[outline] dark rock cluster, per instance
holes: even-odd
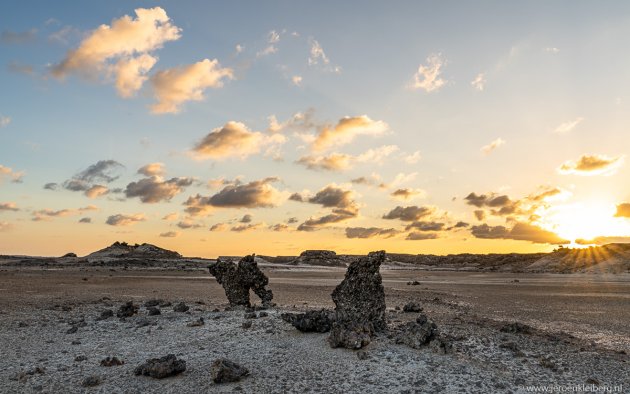
[[[385,251],[370,252],[366,257],[362,257],[349,266],[344,279],[335,289],[332,294],[332,298],[336,306],[336,318],[333,324],[328,340],[331,347],[343,347],[351,349],[359,349],[369,344],[373,334],[387,330],[385,296],[381,277],[379,270],[386,257]]]
[[[309,311],[305,313],[284,313],[280,316],[283,320],[291,324],[301,332],[313,332],[324,333],[331,330],[335,318],[335,314],[332,310],[322,309],[321,310]]]
[[[143,375],[155,378],[160,379],[176,375],[186,370],[186,361],[179,359],[173,354],[168,355],[160,358],[155,358],[149,359],[144,363],[136,367],[134,371],[135,375]]]
[[[399,327],[399,332],[394,337],[395,342],[399,344],[404,344],[414,349],[418,349],[437,338],[438,334],[438,330],[436,324],[424,315],[419,315],[415,321],[409,322]]]
[[[129,301],[124,304],[120,306],[116,314],[117,318],[123,318],[130,317],[137,313],[139,308],[137,307],[139,306],[134,305],[132,301]]]
[[[237,364],[225,358],[221,358],[216,360],[212,363],[210,372],[214,383],[220,384],[221,383],[225,383],[234,382],[238,381],[249,374],[248,369]]]
[[[268,284],[268,279],[258,267],[254,259],[254,255],[249,255],[242,258],[237,265],[230,261],[226,261],[219,259],[214,263],[208,266],[209,271],[223,287],[231,307],[241,306],[250,307],[249,290],[253,290],[256,295],[261,299],[264,306],[270,305],[273,298],[272,291],[265,288]]]

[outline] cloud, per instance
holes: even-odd
[[[571,243],[567,240],[563,239],[556,234],[534,225],[520,222],[517,222],[510,230],[504,226],[490,226],[486,224],[471,227],[471,234],[477,238],[488,239],[508,239],[528,241],[534,243],[559,244],[566,244]]]
[[[434,233],[414,232],[408,233],[405,239],[408,240],[430,240],[439,238],[438,234]]]
[[[603,155],[593,154],[595,155],[583,155],[576,161],[572,161],[570,160],[562,164],[558,169],[559,173],[564,175],[571,174],[584,176],[605,175],[613,175],[624,162],[624,156],[614,157],[610,157]]]
[[[298,112],[284,122],[279,123],[275,115],[268,116],[269,124],[267,131],[274,133],[283,132],[287,130],[293,130],[297,132],[304,132],[317,127],[318,126],[314,120],[314,109],[310,109],[303,112]]]
[[[57,190],[59,186],[57,183],[52,182],[50,183],[46,183],[43,187],[44,189],[49,190]]]
[[[80,219],[79,219],[78,223],[84,224],[88,224],[92,223],[92,219],[88,217],[84,217]]]
[[[158,176],[153,176],[151,177],[142,179],[136,182],[132,182],[128,184],[124,192],[127,198],[139,197],[143,203],[157,203],[161,201],[169,201],[178,194],[182,192],[184,188],[193,184],[194,179],[189,177],[178,177],[165,180]]]
[[[430,231],[443,231],[445,228],[445,223],[430,221],[415,221],[410,224],[406,226],[405,231],[414,230],[425,232]]]
[[[2,182],[5,177],[10,178],[11,178],[11,182],[16,183],[22,183],[22,180],[26,172],[22,171],[14,171],[12,168],[1,165],[0,166],[0,182]]]
[[[204,90],[208,88],[219,88],[223,86],[223,79],[233,79],[233,70],[229,68],[223,68],[216,59],[211,60],[205,59],[196,63],[163,70],[156,73],[151,77],[150,81],[152,85],[154,96],[157,102],[151,106],[151,111],[156,114],[173,113],[179,113],[184,102],[193,101],[200,101],[204,99]]]
[[[426,192],[420,189],[404,188],[396,189],[396,190],[389,195],[394,198],[400,200],[407,200],[412,199],[418,197],[426,197]]]
[[[0,128],[8,126],[11,122],[13,120],[9,117],[0,115]]]
[[[481,221],[485,219],[486,215],[484,210],[475,210],[474,213],[475,216],[478,221]]]
[[[324,150],[332,146],[337,146],[347,144],[353,141],[356,137],[364,135],[375,136],[381,135],[388,131],[389,126],[384,121],[375,121],[371,119],[365,114],[360,116],[348,117],[341,118],[335,126],[329,125],[322,127],[318,134],[313,142],[313,148],[317,151]]]
[[[379,237],[389,238],[396,235],[400,232],[392,228],[386,229],[374,227],[367,228],[363,227],[349,227],[345,229],[346,237],[351,239],[353,238],[366,239],[370,238]]]
[[[211,158],[217,160],[225,159],[231,157],[238,157],[242,159],[259,152],[264,146],[277,146],[282,144],[286,141],[285,137],[279,134],[269,135],[264,135],[259,132],[252,132],[243,123],[232,121],[226,123],[223,127],[214,129],[208,134],[191,149],[196,158],[202,159]]]
[[[309,41],[310,49],[308,61],[308,66],[314,66],[321,65],[325,71],[333,72],[339,74],[341,71],[341,67],[332,65],[330,60],[320,44],[316,39],[310,38]]]
[[[295,163],[302,165],[311,170],[343,171],[350,168],[353,157],[347,154],[333,153],[326,156],[314,156],[310,155],[299,158]]]
[[[82,214],[86,212],[95,211],[99,209],[96,206],[91,205],[76,209],[67,209],[55,210],[47,209],[37,210],[32,212],[33,217],[32,220],[35,221],[42,221],[49,220],[52,218],[73,216]]]
[[[0,212],[5,211],[18,211],[20,210],[14,202],[6,202],[4,203],[0,203]]]
[[[227,224],[223,223],[217,223],[213,225],[212,225],[209,230],[215,232],[219,231],[223,231],[227,230],[228,226]]]
[[[203,225],[196,223],[191,220],[187,219],[184,220],[177,223],[177,227],[181,228],[182,229],[191,229],[204,227]]]
[[[483,194],[478,195],[473,192],[466,196],[464,199],[468,205],[474,206],[478,208],[491,208],[491,213],[498,216],[509,215],[517,212],[520,202],[518,201],[513,201],[506,195],[497,195],[493,193],[487,194],[489,195]],[[475,214],[478,220],[482,220],[486,213],[479,213],[475,210]]]
[[[267,40],[267,46],[256,54],[257,57],[261,57],[276,53],[278,52],[278,48],[274,45],[277,44],[280,40],[280,35],[274,30],[273,30],[268,33]]]
[[[135,10],[136,19],[126,15],[112,21],[111,25],[103,24],[88,34],[76,49],[69,51],[64,59],[52,68],[52,75],[58,78],[63,78],[69,74],[77,74],[84,77],[94,78],[100,75],[113,76],[118,93],[123,97],[130,97],[139,89],[147,79],[147,74],[157,61],[157,58],[149,53],[161,48],[167,42],[176,40],[180,38],[181,29],[171,23],[170,19],[164,10],[159,7],[148,9],[139,8]]]
[[[169,221],[173,221],[178,219],[179,215],[177,212],[173,212],[166,215],[162,218],[162,220]]]
[[[497,138],[487,145],[483,146],[480,150],[486,155],[487,155],[506,143],[506,141],[500,138]]]
[[[485,86],[486,81],[484,73],[479,73],[471,83],[471,86],[475,89],[479,91],[483,91]]]
[[[585,245],[604,245],[614,243],[630,243],[630,236],[600,236],[589,240],[583,239],[576,239],[575,242],[576,244]]]
[[[230,231],[237,232],[244,232],[257,229],[262,227],[263,225],[262,223],[258,223],[254,224],[248,223],[250,224],[244,224],[235,226],[230,229]]]
[[[616,210],[615,217],[619,217],[630,218],[630,203],[621,203],[616,206]]]
[[[16,74],[20,74],[28,76],[35,76],[35,71],[33,67],[33,66],[27,64],[23,64],[13,61],[7,65],[8,72],[9,71]]]
[[[422,218],[430,215],[435,212],[435,208],[428,206],[408,206],[406,207],[398,206],[386,214],[382,217],[389,220],[397,219],[403,221],[417,221]]]
[[[298,75],[294,75],[291,79],[292,83],[296,86],[301,86],[303,79],[303,77]]]
[[[0,43],[5,44],[23,44],[31,42],[35,40],[37,35],[37,29],[33,29],[26,31],[20,32],[16,32],[8,30],[5,30],[0,33]]]
[[[94,185],[85,191],[84,194],[88,197],[92,199],[97,198],[103,195],[105,195],[109,193],[109,189],[107,187],[100,185]]]
[[[409,155],[407,155],[402,159],[408,164],[414,164],[418,163],[421,159],[421,155],[420,151],[415,151],[415,152]]]
[[[223,208],[265,208],[277,206],[283,198],[283,193],[274,188],[271,184],[280,180],[275,177],[269,177],[261,180],[249,182],[245,184],[237,183],[224,187],[222,190],[212,196],[206,197],[200,195],[192,196],[183,204],[187,206],[186,212],[192,215],[198,215],[207,214],[212,207]]]
[[[580,123],[585,119],[583,117],[579,117],[574,120],[562,123],[556,127],[553,131],[556,133],[562,134],[567,133],[571,131]]]
[[[288,231],[292,228],[291,227],[283,223],[279,223],[277,224],[276,224],[269,226],[269,229],[276,232]]]
[[[437,91],[447,82],[440,77],[442,68],[447,62],[442,58],[441,54],[432,54],[427,59],[427,65],[420,65],[417,72],[414,75],[414,80],[411,87],[414,89],[422,89],[429,93]]]
[[[8,222],[0,221],[0,232],[3,232],[11,230],[14,228],[13,224],[12,224]]]
[[[146,220],[145,215],[140,213],[138,214],[118,214],[109,216],[106,221],[106,224],[113,226],[129,226]]]
[[[174,231],[170,231],[168,232],[160,233],[159,236],[161,237],[170,238],[174,238],[179,236],[181,234],[178,232]]]
[[[97,183],[110,183],[118,179],[120,175],[117,174],[118,170],[125,167],[116,161],[112,160],[101,160],[75,175],[71,179],[67,180],[62,184],[64,188],[71,191],[82,191],[84,192],[88,190]],[[51,185],[50,183],[45,186]]]
[[[154,163],[150,163],[138,169],[137,173],[148,177],[153,176],[162,176],[165,174],[165,170],[164,165],[163,163],[156,162]]]
[[[291,200],[306,202],[320,205],[326,208],[332,208],[330,214],[319,217],[312,217],[307,220],[298,226],[298,231],[315,231],[320,227],[354,218],[358,216],[358,206],[354,199],[354,193],[350,190],[343,189],[334,184],[331,184],[318,191],[314,196],[306,197],[296,193],[290,197]]]
[[[560,49],[556,47],[545,47],[544,50],[546,53],[555,54],[559,53],[560,51]]]
[[[239,221],[241,223],[248,223],[252,222],[253,216],[249,214],[245,214]]]

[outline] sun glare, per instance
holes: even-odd
[[[576,240],[592,240],[598,237],[605,237],[622,236],[630,234],[630,225],[625,221],[614,217],[616,205],[598,202],[592,202],[586,203],[581,203],[570,204],[551,207],[542,215],[541,226],[557,234],[561,237],[575,243]]]

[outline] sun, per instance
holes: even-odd
[[[578,203],[558,205],[547,208],[541,215],[540,226],[557,234],[561,237],[575,243],[576,240],[592,240],[599,237],[626,236],[630,234],[630,223],[626,220],[614,217],[616,209],[614,204],[599,202],[578,202]]]

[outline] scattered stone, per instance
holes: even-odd
[[[130,317],[137,313],[139,308],[135,305],[134,305],[132,301],[129,301],[122,305],[121,305],[116,314],[117,318],[123,318]]]
[[[245,319],[256,319],[257,317],[256,313],[254,312],[246,312],[244,316]]]
[[[61,309],[63,310],[61,311],[67,312],[72,311],[72,307],[68,305],[63,305]]]
[[[588,378],[585,383],[591,385],[595,385],[599,386],[600,384],[599,380],[596,379],[591,377],[592,378]]]
[[[18,327],[21,328],[28,327],[28,324],[24,322],[20,321],[18,324]]]
[[[331,329],[335,318],[335,314],[332,310],[322,309],[321,310],[311,311],[299,314],[295,313],[285,313],[281,314],[281,318],[285,321],[291,324],[301,332],[317,332],[322,333],[329,332]]]
[[[367,352],[363,350],[359,350],[357,353],[357,358],[360,360],[366,360],[370,357],[369,356]]]
[[[260,311],[262,312],[259,312],[258,317],[262,318],[264,317],[268,317],[268,313],[264,311]]]
[[[148,314],[150,316],[160,315],[161,314],[161,310],[158,308],[153,306],[147,308]]]
[[[77,332],[78,331],[78,327],[76,326],[77,325],[73,326],[66,331],[66,334],[73,334]]]
[[[202,326],[206,323],[205,322],[202,316],[198,319],[188,323],[187,326],[190,327],[197,327]]]
[[[176,375],[186,370],[186,362],[180,359],[178,360],[176,356],[172,354],[159,358],[155,358],[149,359],[144,363],[136,367],[134,371],[135,375],[143,375],[155,378],[160,379]]]
[[[241,306],[250,307],[249,290],[252,289],[257,296],[262,300],[263,305],[267,306],[271,304],[273,297],[272,291],[265,288],[269,281],[267,277],[258,267],[253,255],[249,255],[242,258],[237,265],[229,261],[224,261],[219,259],[214,263],[208,266],[209,271],[223,287],[231,307]]]
[[[84,355],[78,355],[80,356],[76,356],[74,360],[76,362],[80,362],[88,360],[86,359],[88,358]]]
[[[558,370],[558,367],[556,363],[549,357],[541,357],[539,360],[539,365],[545,368],[547,368],[555,372],[559,371]]]
[[[188,311],[190,309],[184,302],[180,302],[173,307],[173,310],[176,312],[184,313]]]
[[[512,322],[514,323],[509,323],[503,326],[500,330],[502,332],[520,334],[531,334],[533,330],[532,331],[532,327],[522,323],[518,322]]]
[[[160,305],[164,303],[165,301],[161,299],[151,299],[149,300],[148,300],[142,305],[146,308],[155,307]]]
[[[429,344],[430,348],[431,348],[432,352],[443,355],[446,354],[451,353],[453,349],[452,343],[442,336],[438,334],[437,337],[432,340]]]
[[[409,313],[418,312],[422,312],[423,310],[423,308],[418,303],[414,302],[410,302],[406,304],[405,304],[403,308],[403,312]]]
[[[248,369],[237,364],[225,358],[221,358],[214,361],[211,366],[211,375],[214,383],[219,384],[224,383],[235,382],[241,380],[244,376],[250,375]]]
[[[100,385],[102,382],[102,378],[99,376],[93,375],[85,378],[80,384],[84,387],[94,387]]]
[[[124,361],[121,360],[114,356],[115,357],[109,357],[109,356],[104,359],[100,361],[100,365],[106,367],[119,366],[124,364]]]
[[[104,320],[105,320],[111,317],[113,317],[114,314],[112,310],[108,309],[106,309],[101,312],[100,316],[95,319],[99,321]]]
[[[333,290],[332,297],[335,304],[336,319],[333,323],[328,341],[331,347],[343,347],[351,349],[359,349],[368,344],[375,333],[384,331],[387,327],[385,298],[382,278],[379,272],[380,266],[385,260],[386,256],[385,251],[370,252],[366,257],[361,257],[348,267],[344,280]]]
[[[152,325],[152,321],[144,317],[140,317],[136,322],[137,329],[138,328],[140,328]]]
[[[252,322],[251,320],[247,320],[242,323],[242,328],[244,329],[248,329],[252,327]]]
[[[78,340],[74,340],[70,343],[73,345],[79,345],[82,343]]]
[[[164,302],[163,302],[159,304],[159,307],[163,308],[172,306],[172,303],[168,301]]]
[[[425,315],[421,313],[415,321],[406,323],[399,328],[399,332],[394,337],[395,343],[400,344],[404,344],[415,349],[420,349],[422,346],[427,344],[438,337],[438,330],[436,324]]]
[[[407,282],[407,286],[408,285],[416,286],[422,284],[419,281],[415,280],[413,281],[411,281]]]

